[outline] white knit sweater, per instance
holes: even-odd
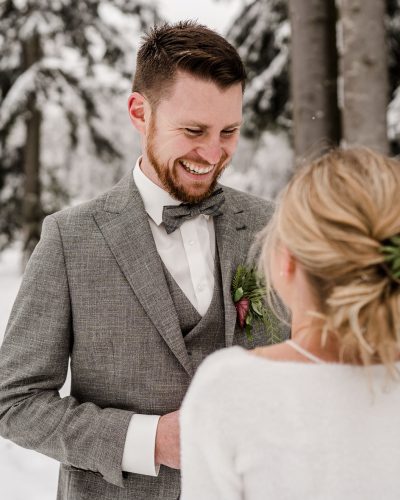
[[[215,353],[207,358],[198,371],[183,403],[181,417],[182,473],[182,500],[266,500],[400,500],[400,383],[387,380],[385,368],[379,365],[370,368],[371,379],[364,368],[338,364],[317,365],[309,363],[274,361],[256,357],[239,347],[233,347]]]

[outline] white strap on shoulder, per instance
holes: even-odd
[[[320,358],[314,355],[296,343],[293,339],[288,339],[290,340],[286,340],[286,343],[299,353],[303,355],[304,357],[317,364],[325,364],[326,362]]]

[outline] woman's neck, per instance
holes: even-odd
[[[291,327],[291,337],[296,343],[309,352],[322,359],[329,362],[339,362],[339,349],[337,339],[332,332],[328,332],[326,336],[322,336],[322,328],[321,321],[316,317],[310,315],[311,309],[300,312],[302,314],[296,314],[296,311],[293,311]]]

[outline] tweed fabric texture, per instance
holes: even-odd
[[[224,309],[222,287],[218,252],[216,252],[215,266],[214,271],[214,290],[212,300],[208,309],[202,318],[172,277],[169,272],[165,273],[168,285],[182,331],[185,332],[184,339],[186,347],[192,363],[193,369],[196,370],[205,357],[211,353],[226,346],[225,345],[224,322]]]
[[[177,315],[180,327],[183,337],[184,337],[201,321],[202,317],[189,300],[170,273],[164,264],[163,265],[164,273],[168,287]]]
[[[121,472],[121,464],[127,429],[133,413],[164,415],[179,408],[194,373],[194,367],[181,332],[179,321],[152,235],[141,197],[130,172],[110,191],[91,201],[49,216],[44,221],[41,239],[31,258],[9,320],[0,354],[0,434],[22,446],[43,453],[61,462],[58,500],[176,499],[179,495],[179,472],[162,466],[157,478]],[[224,215],[215,218],[216,239],[220,258],[224,317],[218,326],[224,333],[226,347],[236,343],[247,346],[243,333],[235,330],[236,312],[232,302],[230,288],[233,275],[238,265],[244,262],[255,233],[263,227],[272,212],[272,203],[225,187]],[[69,359],[71,363],[71,395],[60,399],[59,390],[65,381]],[[260,346],[268,341],[263,332],[255,330],[254,343]]]

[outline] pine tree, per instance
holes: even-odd
[[[283,128],[288,130],[291,125],[289,107],[289,81],[288,72],[290,29],[288,17],[288,6],[286,0],[253,0],[241,11],[228,32],[227,37],[237,49],[245,64],[248,74],[248,84],[245,95],[244,120],[243,132],[245,136],[257,138],[266,128]]]
[[[238,49],[248,69],[249,83],[245,98],[244,121],[244,134],[257,140],[265,130],[284,130],[290,135],[292,127],[292,108],[289,89],[289,56],[291,37],[290,27],[288,19],[288,0],[252,0],[245,5],[228,31],[227,37]],[[400,0],[385,0],[389,75],[389,102],[388,114],[389,124],[389,135],[392,153],[400,153]]]
[[[325,149],[339,144],[341,137],[341,125],[339,109],[337,100],[338,64],[338,55],[336,41],[336,11],[335,0],[289,0],[289,7],[291,26],[291,56],[290,73],[293,109],[294,147],[297,161],[302,161],[312,155],[320,155]]]
[[[339,0],[338,5],[340,20],[340,33],[339,44],[341,55],[342,106],[343,142],[348,145],[366,145],[384,153],[388,153],[387,125],[388,87],[388,72],[386,41],[387,37],[385,23],[386,6],[384,0]]]
[[[113,101],[127,91],[133,72],[134,48],[138,34],[159,19],[153,2],[139,0],[1,0],[0,5],[0,212],[0,250],[15,238],[19,230],[23,229],[25,250],[27,257],[37,243],[43,216],[65,205],[69,195],[59,178],[66,180],[76,152],[82,156],[82,151],[91,151],[103,164],[116,166],[121,156],[120,148],[112,126],[105,126],[104,118],[113,114]]]
[[[392,153],[400,155],[400,0],[387,0],[387,17],[386,17],[388,52],[389,82],[390,94],[391,100],[388,111],[388,134]]]

